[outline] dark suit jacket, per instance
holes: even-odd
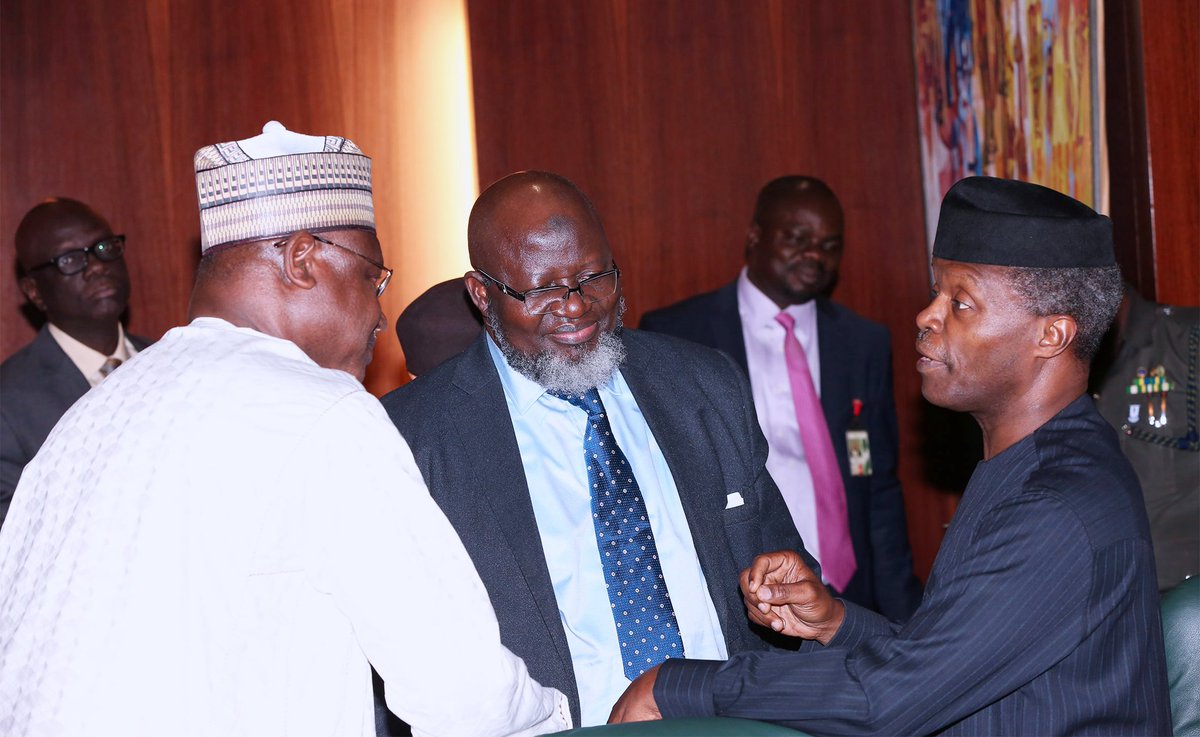
[[[518,447],[500,379],[482,334],[466,351],[383,398],[383,404],[412,449],[430,491],[460,535],[490,595],[505,646],[524,659],[533,678],[568,695],[575,721],[579,722],[578,692],[567,642],[540,539]],[[769,647],[748,621],[738,585],[739,572],[759,553],[784,548],[804,550],[779,491],[764,468],[768,448],[757,423],[747,380],[727,356],[674,338],[626,330],[623,334],[628,356],[620,369],[671,469],[730,654]],[[745,506],[726,510],[727,494],[740,492]]]
[[[1031,434],[977,466],[938,553],[921,608],[902,626],[851,604],[828,648],[812,653],[746,653],[724,661],[668,660],[659,672],[654,694],[664,717],[720,715],[773,721],[815,735],[1171,735],[1170,703],[1152,545],[1137,478],[1118,447],[1116,435],[1096,411],[1090,397],[1084,394]]]
[[[890,337],[885,327],[862,318],[838,304],[819,297],[817,304],[817,324],[821,374],[821,401],[845,484],[850,529],[858,570],[841,596],[896,620],[905,620],[921,602],[921,587],[914,575],[901,489],[896,473],[898,458],[898,433],[893,393]],[[644,315],[639,327],[685,338],[726,352],[747,372],[747,361],[735,283]],[[862,422],[869,435],[873,475],[850,476],[846,434],[853,417],[853,399],[862,399]]]
[[[13,493],[24,467],[35,455],[58,420],[90,387],[86,379],[49,333],[48,327],[43,326],[33,341],[0,364],[0,524],[6,514]],[[126,334],[130,341],[139,352],[149,344],[149,340]]]

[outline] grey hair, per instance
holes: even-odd
[[[605,384],[616,372],[625,359],[626,351],[621,336],[625,305],[623,296],[618,304],[616,325],[613,330],[601,334],[591,348],[573,357],[564,357],[548,352],[531,355],[520,353],[508,340],[495,308],[491,306],[484,313],[484,318],[498,347],[511,367],[524,376],[547,390],[566,394],[581,394]]]
[[[1101,267],[1055,268],[1029,267],[1010,267],[1006,269],[1006,279],[1022,300],[1022,307],[1031,314],[1041,316],[1060,314],[1072,317],[1078,328],[1073,347],[1076,356],[1085,362],[1091,362],[1117,311],[1123,296],[1123,285],[1119,267],[1114,265]]]

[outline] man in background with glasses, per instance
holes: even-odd
[[[20,289],[46,320],[35,339],[0,365],[0,525],[5,518],[13,492],[27,463],[33,458],[58,420],[83,394],[149,343],[146,339],[126,334],[121,321],[129,300],[130,282],[124,257],[125,235],[114,234],[106,219],[82,202],[65,198],[51,198],[34,206],[22,219],[14,237],[21,275]]]
[[[468,245],[473,270],[464,277],[471,299],[484,317],[485,331],[468,349],[384,398],[383,404],[411,446],[430,491],[458,531],[489,592],[505,644],[526,661],[534,678],[567,694],[577,722],[585,726],[606,722],[612,705],[635,676],[666,658],[716,658],[769,647],[746,619],[736,577],[760,551],[804,548],[779,492],[765,469],[767,445],[757,425],[748,381],[732,361],[716,351],[671,337],[622,329],[622,276],[592,202],[567,179],[544,172],[521,172],[499,180],[481,195],[469,216]]]

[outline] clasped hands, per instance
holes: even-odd
[[[753,622],[785,635],[813,640],[827,645],[844,621],[845,611],[843,603],[832,596],[822,582],[794,551],[783,550],[757,556],[749,567],[742,571],[739,580],[749,619]],[[608,723],[618,723],[661,719],[661,714],[654,699],[653,691],[659,668],[656,666],[635,680],[614,706]]]
[[[787,550],[758,555],[751,565],[740,574],[740,584],[750,620],[785,635],[817,641],[824,645],[828,644],[842,624],[845,614],[844,603],[833,597],[817,575],[805,564],[798,553]]]

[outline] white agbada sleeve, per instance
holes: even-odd
[[[363,651],[384,680],[387,705],[420,736],[534,735],[569,729],[572,725],[568,702],[559,691],[541,686],[529,676],[524,662],[501,644],[498,624],[485,589],[461,541],[428,492],[408,446],[377,401],[367,393],[357,393],[336,404],[314,432],[310,448],[297,448],[296,462],[312,463],[311,481],[303,491],[306,533],[313,542],[309,567],[314,586],[330,595],[351,623]]]

